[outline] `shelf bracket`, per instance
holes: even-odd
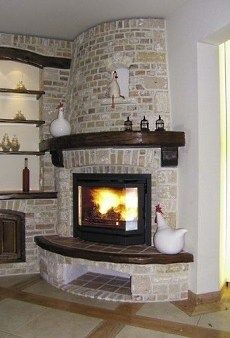
[[[64,167],[63,160],[63,155],[62,150],[51,150],[50,152],[52,160],[52,164],[57,167]]]
[[[178,147],[161,147],[161,166],[164,167],[176,167],[178,164]]]

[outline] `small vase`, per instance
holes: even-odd
[[[59,109],[58,118],[52,121],[50,127],[50,131],[52,135],[52,136],[57,137],[67,135],[69,135],[71,131],[70,123],[64,118],[64,111],[63,107],[60,107]]]
[[[17,137],[14,135],[13,139],[12,137],[11,146],[11,150],[15,152],[19,151],[20,147],[20,145]]]
[[[6,152],[10,151],[11,145],[11,141],[10,143],[9,136],[6,134],[4,134],[3,137],[1,144],[2,150]]]

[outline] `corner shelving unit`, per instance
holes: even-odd
[[[36,96],[37,101],[45,93],[44,91],[36,90],[26,90],[28,89],[22,90],[6,88],[0,88],[0,93],[17,94],[31,95]],[[8,119],[0,118],[0,123],[11,124],[25,124],[36,125],[36,127],[39,127],[45,123],[45,121],[41,120],[24,120]],[[0,155],[34,155],[39,156],[44,154],[44,152],[40,151],[0,151]]]

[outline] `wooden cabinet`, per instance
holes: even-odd
[[[0,263],[21,262],[25,261],[25,217],[24,213],[16,211],[8,210],[4,210],[0,209]]]

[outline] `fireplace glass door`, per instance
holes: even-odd
[[[78,186],[78,203],[79,221],[79,225],[83,226],[104,227],[109,229],[113,229],[130,231],[138,229],[138,187],[105,187],[91,186]]]
[[[73,207],[74,229],[74,236],[89,240],[103,242],[123,244],[140,244],[149,242],[150,234],[149,235],[150,223],[150,186],[146,184],[150,182],[150,175],[102,174],[73,174]]]

